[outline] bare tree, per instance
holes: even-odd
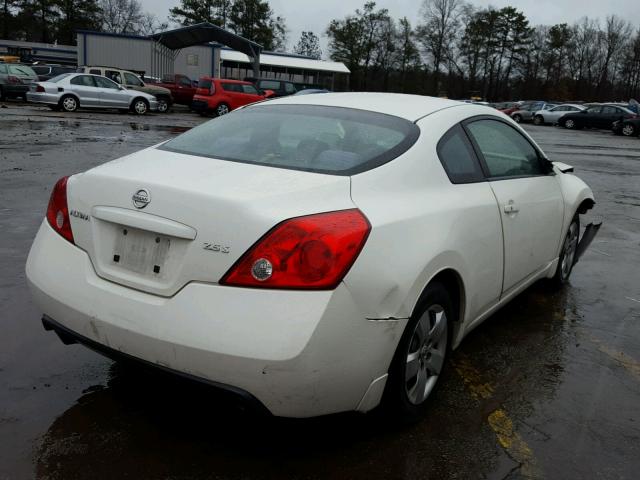
[[[423,0],[421,12],[422,21],[418,26],[416,32],[417,37],[430,61],[433,71],[433,93],[438,94],[440,89],[440,67],[448,56],[447,51],[454,48],[456,37],[460,24],[460,18],[464,4],[463,0]]]
[[[100,5],[102,12],[102,27],[106,32],[117,33],[140,33],[144,15],[140,2],[137,0],[100,0]]]

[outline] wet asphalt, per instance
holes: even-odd
[[[640,477],[640,138],[619,138],[606,131],[568,131],[553,127],[525,127],[552,159],[571,164],[594,191],[597,201],[596,213],[605,222],[593,244],[575,268],[568,288],[553,294],[542,283],[533,286],[473,332],[455,353],[421,422],[411,426],[397,426],[378,415],[345,414],[308,420],[259,419],[201,385],[115,363],[81,346],[64,346],[53,333],[42,330],[40,313],[30,300],[25,281],[24,266],[31,242],[44,215],[50,189],[59,176],[75,173],[167,139],[203,120],[186,112],[140,117],[119,114],[84,112],[68,115],[11,102],[0,113],[0,479],[187,479],[368,478],[474,479],[531,478],[566,479],[636,479]]]

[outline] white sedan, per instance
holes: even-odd
[[[577,104],[562,104],[549,109],[540,110],[534,113],[533,122],[536,125],[540,125],[549,124],[556,125],[561,117],[570,113],[577,113],[586,109],[587,107]]]
[[[573,266],[599,228],[590,224],[580,238],[579,215],[594,207],[593,192],[563,164],[551,163],[532,139],[512,120],[492,108],[429,97],[368,93],[329,93],[284,98],[249,106],[203,124],[167,142],[58,181],[26,264],[28,281],[46,328],[55,330],[66,343],[80,342],[109,355],[137,360],[218,386],[278,416],[305,417],[351,410],[366,412],[382,403],[401,416],[415,417],[435,387],[448,355],[471,330],[532,283],[545,277],[559,287],[567,282]]]
[[[103,109],[115,109],[125,112],[130,111],[139,115],[143,115],[150,111],[158,111],[158,100],[152,95],[134,90],[129,90],[109,79],[103,76],[80,73],[65,73],[52,78],[47,81],[33,83],[27,93],[27,102],[45,104],[54,110],[62,110],[66,112],[73,112],[80,108]]]

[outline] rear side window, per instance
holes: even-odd
[[[95,87],[95,84],[92,76],[88,75],[80,75],[71,79],[70,82],[71,84],[75,85],[91,87]]]
[[[242,88],[241,85],[232,83],[221,83],[222,88],[226,91],[237,92],[242,92]]]
[[[243,93],[257,95],[259,94],[256,88],[252,85],[243,84],[241,85]]]
[[[90,69],[89,72],[91,74],[98,75],[102,75],[102,74],[101,70],[97,69]]]
[[[483,173],[470,143],[465,133],[460,125],[456,125],[447,132],[442,138],[438,144],[437,151],[441,162],[451,182],[455,184],[470,183],[484,181]]]
[[[374,168],[392,160],[406,151],[418,139],[419,129],[415,124],[398,117],[355,109],[310,105],[262,105],[239,110],[215,119],[191,130],[164,144],[160,149],[218,159],[297,170],[338,175],[350,175]]]
[[[278,81],[264,80],[259,83],[261,89],[278,90],[280,89],[280,82]]]
[[[209,91],[211,90],[212,82],[211,80],[205,79],[201,79],[198,83],[198,88],[205,89]]]
[[[512,127],[502,122],[495,120],[482,119],[471,122],[466,126],[478,146],[482,154],[491,177],[516,177],[538,175],[544,174],[537,152],[525,137]]]

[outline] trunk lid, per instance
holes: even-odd
[[[238,259],[244,253],[271,228],[287,218],[354,207],[350,197],[350,177],[318,174],[239,163],[176,153],[150,148],[71,177],[68,188],[68,199],[75,244],[87,251],[99,276],[120,284],[158,295],[170,296],[191,281],[216,283]]]

